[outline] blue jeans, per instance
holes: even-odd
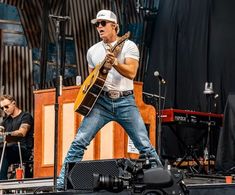
[[[133,95],[117,98],[119,99],[111,99],[105,96],[101,95],[98,99],[89,115],[84,118],[72,143],[65,159],[61,170],[60,175],[57,181],[57,188],[64,189],[65,164],[68,162],[76,162],[81,161],[85,150],[95,136],[98,131],[106,124],[111,121],[115,121],[122,125],[123,129],[124,128],[137,149],[139,150],[140,154],[148,154],[156,159],[159,166],[162,166],[159,157],[156,152],[156,151],[152,146],[148,137],[147,131],[145,125],[138,109],[135,102]]]

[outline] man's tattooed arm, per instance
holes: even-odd
[[[25,137],[30,128],[30,125],[25,123],[21,124],[21,125],[19,129],[12,132],[11,134],[12,136]]]

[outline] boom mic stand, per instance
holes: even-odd
[[[157,134],[158,138],[157,139],[158,150],[158,154],[161,158],[161,139],[162,129],[161,108],[162,110],[161,105],[161,101],[162,97],[161,96],[161,92],[162,84],[166,84],[166,82],[160,75],[158,71],[155,71],[154,74],[154,76],[158,77],[158,87],[159,85],[158,91],[159,95],[158,93],[158,117]]]
[[[158,113],[157,111],[158,115],[158,125],[157,127],[158,137],[157,141],[158,139],[158,154],[161,158],[161,139],[162,135],[161,137],[162,131],[162,127],[161,122],[162,124],[161,115],[161,97],[160,99],[161,95],[161,89],[162,83],[159,79],[158,86],[159,84],[159,92],[158,107]]]
[[[57,181],[57,173],[58,161],[57,157],[58,153],[57,149],[58,147],[58,113],[59,107],[58,98],[61,94],[62,96],[62,77],[60,74],[60,36],[60,23],[63,22],[64,22],[71,18],[67,16],[61,16],[49,15],[49,17],[55,20],[56,24],[56,65],[56,84],[55,103],[55,119],[54,142],[54,178],[53,176],[54,191],[56,191]]]

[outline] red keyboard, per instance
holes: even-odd
[[[170,108],[172,109],[163,109],[161,115],[162,123],[173,123],[180,124],[193,125],[197,125],[201,126],[202,125],[204,126],[210,124],[211,126],[220,127],[223,125],[223,114],[219,114],[202,112],[186,110],[176,109]]]

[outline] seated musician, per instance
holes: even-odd
[[[3,121],[1,125],[3,130],[0,134],[2,135],[8,135],[9,138],[15,138],[14,142],[10,140],[6,139],[7,143],[3,158],[1,170],[0,175],[0,180],[7,179],[8,167],[12,164],[20,163],[20,159],[18,143],[20,141],[22,160],[23,162],[28,161],[32,155],[33,147],[34,120],[31,114],[23,111],[19,108],[18,108],[15,100],[13,96],[9,95],[4,95],[0,97],[0,103],[1,109],[5,112],[6,116]],[[3,148],[1,145],[1,153],[3,152]]]

